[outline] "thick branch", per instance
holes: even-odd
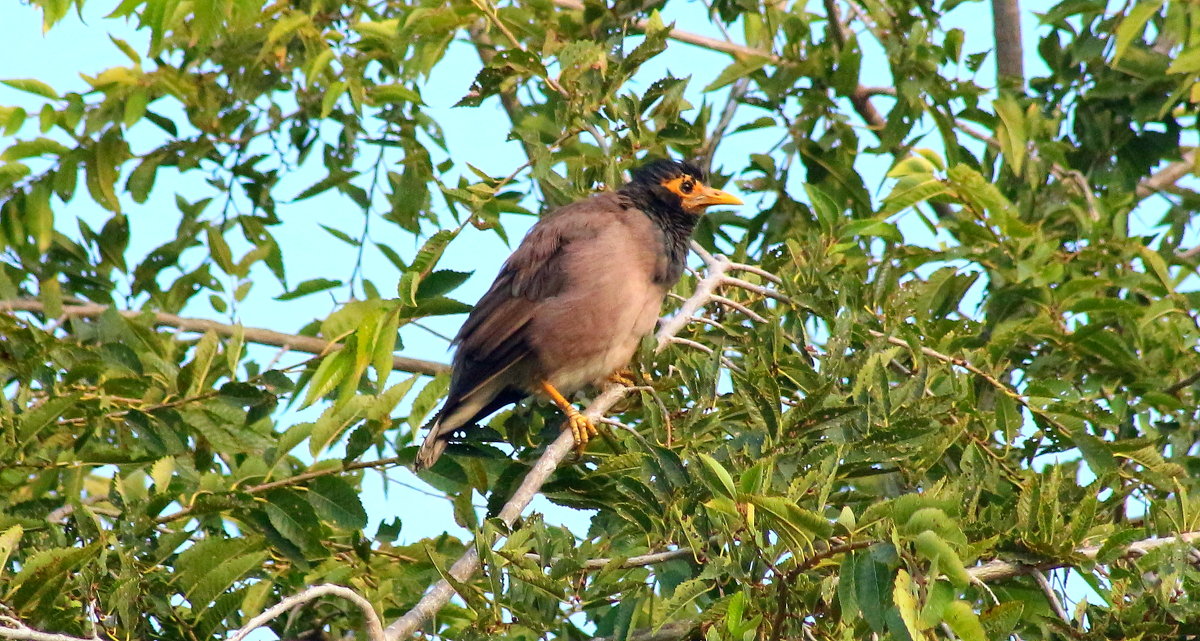
[[[1020,88],[1024,86],[1023,57],[1021,37],[1019,0],[992,0],[993,23],[994,37],[996,45],[996,60],[999,85]]]
[[[206,319],[189,318],[163,312],[118,310],[118,314],[131,319],[140,319],[149,315],[153,320],[155,326],[173,327],[183,331],[202,333],[210,331],[220,336],[231,337],[240,332],[246,341],[257,344],[275,346],[306,353],[321,355],[337,349],[341,349],[342,345],[314,337],[287,334],[267,329],[229,325]],[[449,372],[449,366],[435,362],[398,356],[393,356],[393,369],[419,374],[434,375]],[[64,305],[62,309],[62,317],[92,318],[100,316],[111,308],[98,304],[84,303]],[[45,306],[38,300],[19,299],[0,302],[0,311],[45,313]]]
[[[1196,170],[1197,166],[1197,159],[1196,150],[1192,149],[1183,155],[1183,160],[1172,163],[1150,176],[1139,181],[1135,192],[1138,199],[1144,199],[1158,192],[1167,190],[1173,186],[1182,178]]]

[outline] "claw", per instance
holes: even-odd
[[[582,452],[591,438],[597,436],[598,432],[592,419],[576,411],[571,411],[567,417],[567,424],[572,433],[575,444],[575,448],[578,452]]]
[[[542,381],[541,386],[544,391],[566,416],[567,420],[565,428],[570,430],[574,441],[576,450],[582,452],[592,437],[597,436],[598,432],[592,419],[582,414],[570,404],[554,386],[547,381]]]
[[[633,373],[629,368],[624,368],[611,374],[607,377],[607,381],[627,387],[635,387],[637,384],[633,378]]]

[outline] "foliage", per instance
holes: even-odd
[[[1123,547],[1141,539],[1200,530],[1196,253],[1185,246],[1199,197],[1185,182],[1155,182],[1152,172],[1185,159],[1196,132],[1200,6],[1180,0],[1141,2],[1119,14],[1097,1],[1063,1],[1041,14],[1037,52],[1047,69],[1022,91],[995,92],[981,80],[988,52],[949,24],[978,6],[957,2],[714,3],[710,23],[736,27],[745,46],[706,44],[733,56],[709,87],[649,70],[688,49],[663,21],[664,3],[311,0],[300,2],[124,0],[109,15],[150,35],[145,49],[114,39],[130,63],[87,78],[86,91],[63,91],[33,78],[4,81],[41,99],[39,111],[0,106],[0,297],[23,311],[0,315],[0,598],[5,614],[44,631],[122,639],[222,639],[272,603],[319,582],[352,586],[389,622],[407,610],[470,544],[451,536],[397,544],[404,507],[372,524],[358,496],[372,469],[397,475],[447,382],[392,370],[398,334],[418,320],[468,309],[450,296],[468,277],[438,264],[468,225],[500,233],[535,202],[547,209],[613,183],[644,154],[718,155],[721,171],[755,206],[705,219],[699,243],[779,275],[785,303],[736,287],[726,294],[765,320],[715,305],[682,336],[717,350],[713,356],[682,344],[638,357],[651,382],[615,415],[626,429],[559,469],[543,493],[591,521],[583,538],[532,513],[510,532],[491,519],[557,428],[558,416],[537,405],[500,413],[467,456],[448,456],[423,479],[453,500],[458,524],[499,545],[477,545],[485,566],[426,629],[445,638],[615,637],[657,628],[708,639],[865,638],[1175,639],[1200,625],[1200,574],[1188,549],[1173,544],[1130,558]],[[471,167],[471,150],[451,148],[422,96],[452,48],[467,41],[484,61],[460,109],[504,107],[530,162],[500,178]],[[298,220],[289,205],[325,194],[376,228],[370,238],[324,227],[337,241],[384,254],[396,272],[291,282],[281,245]],[[281,365],[248,328],[178,333],[169,314],[236,314],[275,279],[288,306],[330,291],[345,304],[302,330],[342,348]],[[325,598],[269,623],[282,638],[363,632],[361,611]],[[1064,622],[1034,576],[1014,573],[983,585],[970,570],[990,558],[1072,569],[1075,608]],[[178,225],[143,257],[130,244],[162,207],[177,209]],[[779,142],[733,160],[720,153],[735,132],[760,132]],[[50,28],[84,0],[35,0]],[[632,568],[623,559],[675,546],[691,554]],[[895,91],[862,87],[867,66],[889,69]],[[320,178],[298,192],[280,186],[301,168]],[[891,169],[882,185],[858,172],[876,158]],[[107,211],[100,226],[70,219],[80,206]],[[410,255],[374,238],[405,238],[421,248]],[[115,306],[100,314],[69,313],[82,302]],[[290,410],[312,403],[320,416],[303,422]],[[515,455],[488,442],[502,436],[518,444]]]

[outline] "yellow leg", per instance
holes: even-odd
[[[541,388],[561,410],[566,416],[568,425],[574,439],[577,450],[581,451],[585,448],[591,437],[598,435],[595,425],[591,419],[583,415],[571,405],[563,395],[552,385],[547,381],[542,381]]]

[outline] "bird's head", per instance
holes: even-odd
[[[626,188],[652,195],[654,200],[667,206],[676,207],[686,213],[696,216],[703,214],[708,207],[718,205],[741,205],[742,201],[729,193],[710,187],[706,184],[703,170],[690,162],[667,159],[659,159],[645,164],[632,171],[632,180]]]

